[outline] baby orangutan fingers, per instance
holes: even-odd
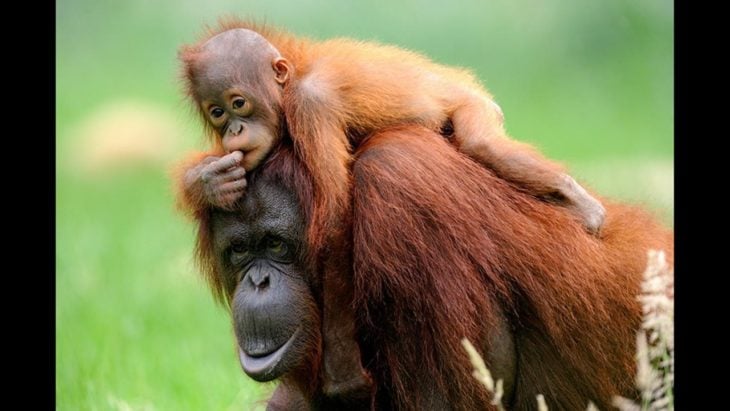
[[[198,164],[204,166],[216,161],[220,159],[220,157],[212,156],[207,156]]]
[[[243,159],[243,153],[239,151],[235,151],[207,164],[201,163],[205,165],[201,173],[201,177],[203,181],[208,181],[213,179],[217,175],[227,171],[229,169],[240,164]]]
[[[247,183],[245,176],[245,172],[241,167],[237,167],[231,170],[215,176],[205,184],[205,191],[210,203],[217,207],[231,211],[232,206],[245,194]]]
[[[200,193],[205,203],[219,208],[228,209],[245,193],[246,183],[245,177],[247,172],[239,165],[244,156],[239,150],[221,157],[208,156],[196,166],[187,171],[185,181],[187,191]]]
[[[220,183],[210,185],[211,189],[215,190],[215,192],[211,193],[210,198],[215,199],[210,202],[218,207],[230,211],[239,199],[246,193],[247,181],[244,179],[232,180],[234,181],[220,182],[225,177],[221,176],[216,181]]]
[[[247,182],[244,178],[240,180],[237,180],[224,183],[219,186],[219,192],[222,194],[228,194],[241,193],[245,192],[247,186]]]
[[[246,172],[244,168],[240,166],[235,167],[231,168],[220,174],[218,174],[217,178],[224,182],[239,181],[244,181],[245,183],[245,178]]]

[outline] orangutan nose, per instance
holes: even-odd
[[[235,135],[239,135],[243,130],[243,124],[238,122],[235,123],[230,125],[228,129],[228,133],[235,136]]]
[[[269,286],[269,275],[267,271],[255,267],[250,270],[247,276],[250,284],[255,289],[263,291]]]

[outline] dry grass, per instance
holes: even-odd
[[[651,250],[639,299],[642,303],[644,317],[641,329],[637,334],[637,365],[636,386],[641,390],[641,405],[625,398],[615,397],[613,405],[623,411],[643,410],[654,411],[673,410],[674,358],[674,279],[673,270],[666,261],[664,252]]]

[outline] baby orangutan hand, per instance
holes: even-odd
[[[240,151],[235,151],[222,157],[209,156],[196,166],[188,170],[185,174],[185,190],[191,193],[197,193],[207,203],[215,207],[227,210],[231,210],[234,204],[242,197],[246,190],[247,184],[245,177],[246,173],[241,163],[245,155]]]

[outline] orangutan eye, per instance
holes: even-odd
[[[252,103],[248,100],[240,96],[236,96],[232,98],[231,103],[232,108],[236,111],[236,114],[246,117],[250,116],[253,112],[253,107]]]
[[[234,99],[232,104],[235,109],[239,109],[243,107],[245,105],[246,101],[245,99],[239,97],[239,98]]]
[[[277,238],[272,238],[267,241],[266,248],[270,258],[282,262],[289,262],[291,259],[289,247],[287,243]]]
[[[269,251],[276,254],[280,253],[285,249],[285,245],[282,241],[277,239],[274,239],[269,241],[268,248]]]
[[[224,110],[222,108],[215,106],[210,109],[210,114],[212,118],[219,118],[224,114]]]
[[[243,241],[238,241],[231,243],[229,249],[231,263],[237,264],[249,259],[251,255],[250,251],[248,247]]]

